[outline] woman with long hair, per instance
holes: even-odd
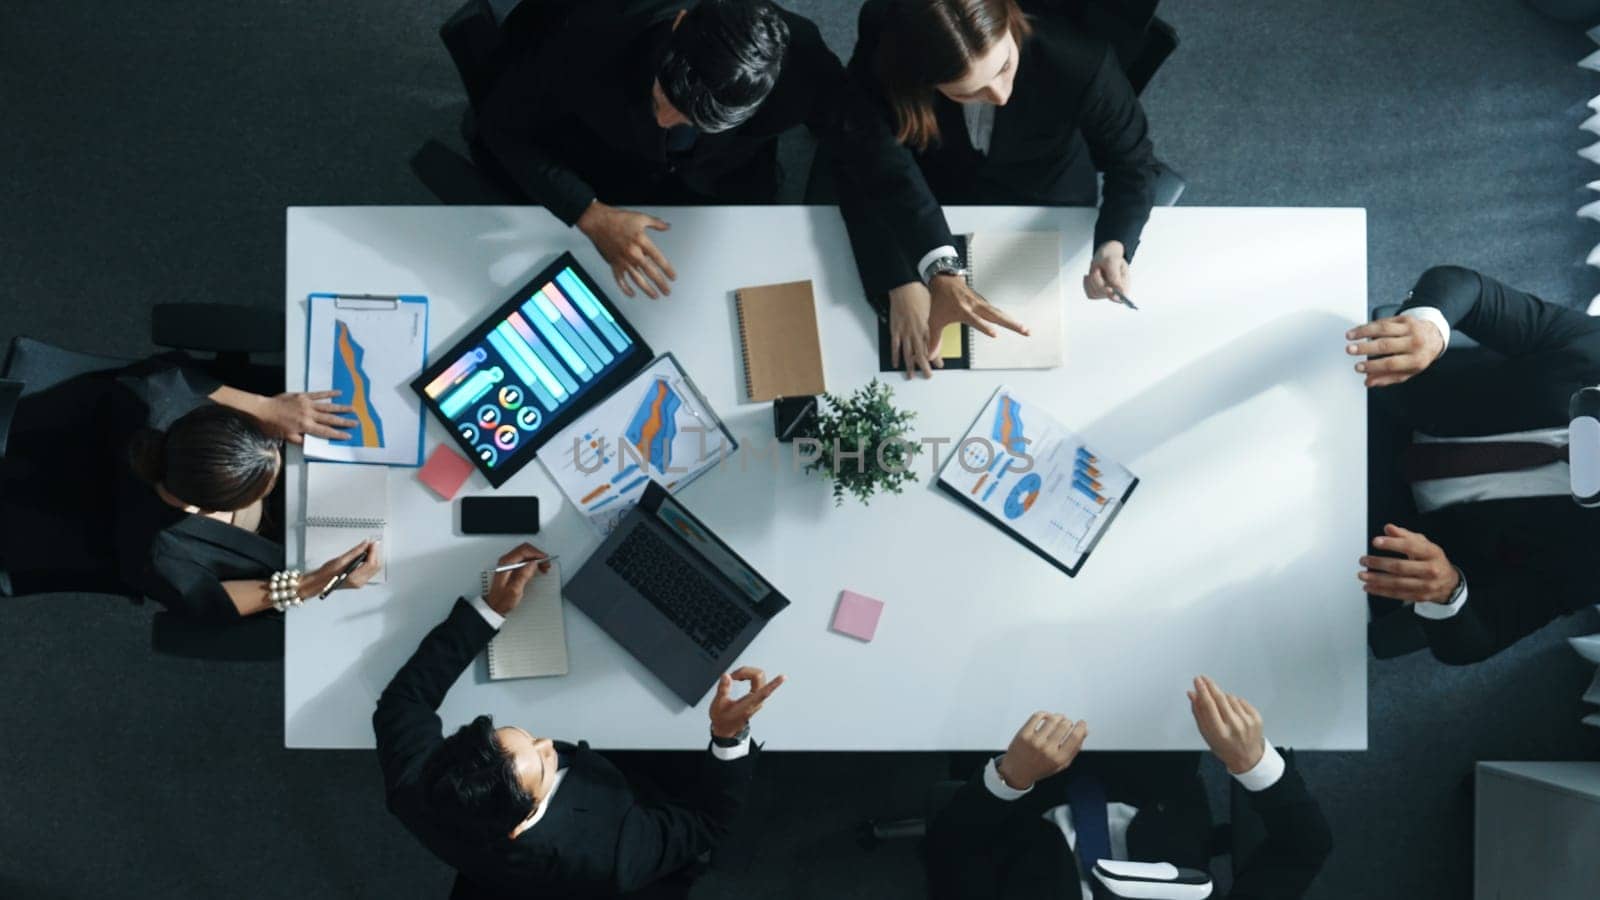
[[[1105,174],[1091,265],[1082,282],[1088,298],[1109,298],[1130,290],[1130,263],[1151,208],[1158,171],[1144,115],[1113,50],[1052,3],[1011,0],[868,0],[861,11],[856,49],[848,68],[857,86],[876,100],[888,127],[926,183],[932,204],[1095,205],[1097,198],[1096,170]],[[869,298],[888,297],[879,312],[889,320],[895,364],[930,375],[943,326],[961,321],[991,335],[997,326],[1027,332],[965,285],[953,247],[929,247],[921,258],[912,258],[895,248],[893,236],[873,211],[871,185],[853,184],[851,170],[838,166],[840,205]]]
[[[341,585],[358,588],[382,568],[379,546],[366,540],[306,573],[286,566],[284,546],[275,538],[282,529],[280,481],[284,441],[299,443],[307,433],[337,439],[356,423],[344,417],[351,408],[333,403],[333,393],[288,393],[267,397],[228,387],[192,369],[159,363],[139,365],[114,377],[101,410],[109,432],[115,496],[112,536],[120,577],[127,586],[179,613],[221,622],[272,610],[285,611],[322,591],[346,566],[365,554],[367,559]]]

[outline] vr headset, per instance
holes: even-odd
[[[1097,861],[1093,869],[1094,878],[1113,896],[1135,900],[1205,900],[1213,894],[1213,884],[1208,874],[1194,869],[1180,868],[1169,863],[1128,862],[1102,859]]]
[[[1586,387],[1574,393],[1569,400],[1569,463],[1572,497],[1579,505],[1588,508],[1600,507],[1600,387]]]

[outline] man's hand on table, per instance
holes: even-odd
[[[1078,755],[1088,735],[1088,727],[1086,721],[1074,721],[1061,714],[1041,711],[1033,714],[1012,739],[1008,748],[996,765],[996,771],[1006,785],[1016,790],[1029,790],[1037,782],[1067,769]]]
[[[1368,357],[1365,361],[1355,364],[1355,370],[1365,376],[1364,383],[1369,388],[1401,384],[1425,370],[1443,353],[1445,346],[1444,337],[1433,323],[1412,316],[1399,315],[1376,320],[1348,331],[1345,336],[1348,342],[1346,350],[1349,355]]]
[[[1265,753],[1264,728],[1262,718],[1257,710],[1243,698],[1226,693],[1209,677],[1201,676],[1194,679],[1193,689],[1187,692],[1198,731],[1213,753],[1234,776],[1248,772],[1260,763]]]
[[[1441,548],[1423,535],[1388,523],[1384,534],[1374,538],[1372,544],[1378,550],[1401,554],[1404,558],[1370,555],[1359,558],[1364,570],[1357,574],[1363,584],[1363,592],[1415,604],[1426,602],[1448,604],[1460,583],[1460,573]]]
[[[665,255],[646,234],[646,228],[664,232],[671,227],[667,221],[639,212],[611,207],[595,199],[578,220],[575,226],[589,238],[597,250],[610,266],[619,289],[630,298],[634,296],[634,284],[651,299],[671,294],[670,282],[676,279],[675,271]]]
[[[722,675],[719,679],[709,712],[712,734],[716,737],[731,741],[744,731],[753,716],[761,709],[765,702],[787,679],[783,674],[768,681],[762,669],[746,666]],[[736,699],[730,695],[734,681],[746,682],[750,689],[742,696]]]

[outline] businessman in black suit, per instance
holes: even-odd
[[[880,152],[893,141],[846,79],[842,63],[827,47],[814,23],[763,0],[595,0],[583,3],[513,62],[487,98],[479,120],[480,137],[506,175],[530,198],[587,235],[611,267],[620,290],[632,297],[636,288],[652,298],[669,293],[676,270],[647,232],[668,230],[666,221],[612,204],[773,203],[778,187],[777,138],[788,129],[804,124],[829,144],[830,152],[862,171],[880,197],[912,196],[916,176]],[[941,214],[903,200],[883,215],[894,223],[907,247],[948,238]]]
[[[1026,722],[1003,755],[990,761],[935,818],[928,832],[929,883],[932,900],[1059,900],[1081,896],[1211,897],[1208,846],[1213,825],[1198,770],[1199,754],[1079,754],[1088,733],[1087,724],[1040,711]],[[1246,860],[1236,861],[1232,899],[1289,900],[1303,896],[1331,850],[1331,837],[1323,813],[1296,770],[1264,739],[1262,718],[1252,705],[1201,676],[1188,694],[1197,726],[1207,745],[1249,795],[1249,806],[1264,827],[1266,839]],[[1164,863],[1176,868],[1164,872],[1150,866]]]
[[[1393,489],[1378,488],[1377,502],[1388,506],[1383,533],[1373,539],[1374,554],[1362,557],[1359,575],[1367,594],[1411,605],[1432,654],[1445,663],[1467,664],[1488,658],[1557,618],[1600,601],[1596,547],[1600,547],[1600,510],[1581,507],[1572,499],[1568,449],[1569,400],[1575,391],[1600,383],[1600,320],[1540,299],[1465,268],[1444,265],[1424,272],[1398,314],[1349,331],[1347,353],[1367,358],[1355,365],[1373,394],[1375,434],[1391,419],[1393,444],[1376,452],[1374,478],[1376,484],[1393,481]],[[1442,356],[1456,330],[1475,338],[1483,349]]]
[[[500,565],[526,564],[521,568],[496,574],[488,596],[457,602],[444,622],[431,631],[381,695],[372,720],[390,809],[423,845],[459,871],[455,897],[585,898],[619,896],[676,875],[713,848],[727,833],[745,801],[758,750],[749,742],[749,719],[784,681],[782,675],[768,681],[760,670],[744,668],[722,677],[710,708],[712,742],[693,784],[675,786],[681,801],[669,802],[642,795],[636,783],[588,746],[537,738],[518,726],[497,727],[484,715],[444,738],[436,710],[443,697],[520,601],[529,580],[549,572],[544,553],[524,543],[500,559]],[[748,681],[750,691],[736,700],[729,695],[733,680]]]
[[[937,366],[935,349],[944,325],[960,321],[990,335],[998,328],[1026,331],[967,287],[958,270],[948,229],[935,242],[928,237],[943,219],[940,204],[1099,205],[1092,261],[1082,287],[1091,299],[1130,293],[1131,264],[1152,207],[1159,173],[1145,115],[1112,49],[1047,0],[867,0],[859,15],[858,41],[846,70],[903,145],[898,155],[881,154],[884,162],[917,168],[925,189],[880,196],[864,168],[854,161],[836,161],[839,200],[866,293],[890,327],[892,352],[899,363],[928,375]],[[916,235],[922,243],[909,252],[885,213],[929,224]],[[1104,173],[1103,196],[1096,183],[1096,170]]]

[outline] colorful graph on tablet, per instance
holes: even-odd
[[[422,387],[424,392],[474,449],[480,461],[488,468],[503,466],[533,444],[531,439],[637,350],[636,344],[570,265],[530,290],[530,294],[490,327],[486,335],[452,361],[450,365]]]

